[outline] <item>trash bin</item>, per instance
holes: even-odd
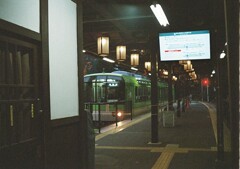
[[[163,111],[163,127],[174,127],[175,126],[175,122],[174,113],[176,112],[172,111]]]
[[[88,144],[87,142],[88,148],[88,169],[94,169],[95,167],[95,134],[94,130],[93,119],[92,115],[90,111],[85,110],[85,111],[87,114],[88,119],[87,117],[88,131]]]

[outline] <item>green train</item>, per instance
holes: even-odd
[[[151,81],[147,77],[140,75],[124,71],[115,71],[111,73],[100,73],[85,75],[84,78],[84,85],[85,95],[84,97],[86,105],[92,105],[93,121],[116,121],[116,117],[118,121],[120,121],[127,118],[150,112],[151,108]],[[168,96],[168,86],[166,82],[158,82],[158,94],[159,106],[167,104]]]

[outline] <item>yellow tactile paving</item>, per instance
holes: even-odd
[[[187,153],[190,151],[200,151],[209,152],[213,152],[217,151],[217,149],[216,147],[206,148],[179,148],[179,145],[177,144],[169,144],[165,146],[167,147],[132,147],[114,146],[96,146],[96,149],[106,149],[125,150],[143,150],[153,152],[160,152],[161,154],[153,166],[152,169],[168,169],[169,166],[171,161],[173,158],[175,153]]]
[[[175,153],[171,152],[163,152],[158,159],[152,168],[153,169],[168,169],[168,167]]]

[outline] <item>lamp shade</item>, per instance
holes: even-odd
[[[187,70],[192,70],[192,64],[184,64],[184,70],[189,71]]]
[[[109,54],[109,37],[98,37],[97,43],[98,47],[98,55],[101,56],[108,56]]]
[[[135,53],[131,54],[131,65],[134,66],[138,66],[139,64],[139,54],[138,53]]]
[[[151,71],[151,62],[145,62],[145,68],[149,71]]]
[[[116,59],[120,61],[122,61],[126,60],[126,46],[117,46],[116,49]]]

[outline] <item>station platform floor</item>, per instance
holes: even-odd
[[[137,117],[131,121],[130,120],[119,122],[117,127],[114,125],[102,129],[100,134],[97,134],[95,140],[95,168],[98,169],[215,169],[217,153],[216,136],[216,109],[213,104],[193,101],[190,106],[185,112],[181,112],[181,116],[177,118],[175,113],[174,127],[163,127],[162,119],[159,120],[158,131],[158,143],[151,143],[151,113]]]

